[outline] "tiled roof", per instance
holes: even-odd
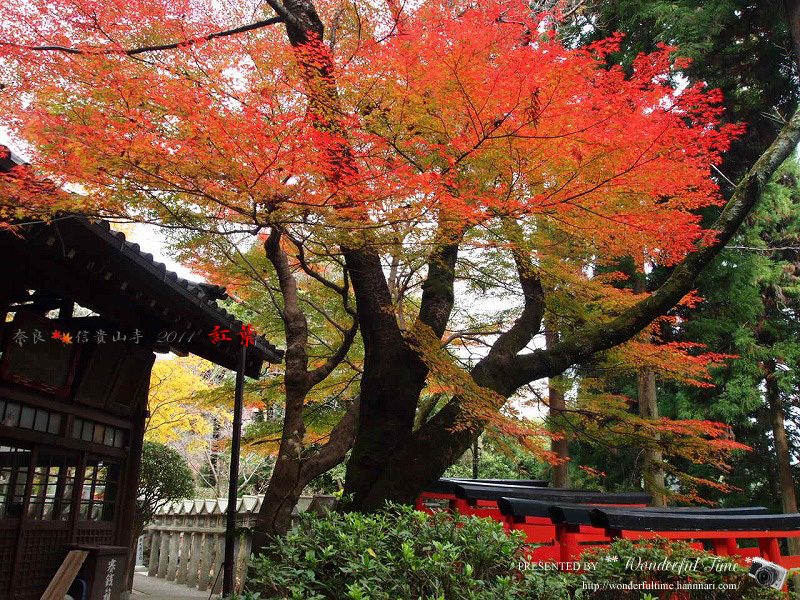
[[[58,217],[73,219],[81,224],[98,237],[103,239],[127,258],[132,260],[189,302],[201,308],[210,319],[221,328],[236,332],[241,331],[245,324],[219,305],[216,301],[228,298],[225,288],[221,286],[199,282],[192,282],[180,277],[177,273],[168,269],[165,264],[155,260],[152,254],[143,251],[138,244],[128,241],[123,233],[112,229],[107,221],[77,215],[68,217]],[[257,355],[263,360],[275,363],[282,361],[283,352],[262,336],[257,336],[254,345],[249,348],[248,353]],[[0,145],[0,171],[7,171],[14,166],[24,162],[4,146]]]
[[[220,327],[239,332],[245,324],[219,305],[217,301],[228,297],[224,287],[207,283],[191,282],[179,276],[176,272],[168,270],[165,264],[155,260],[152,254],[142,251],[138,244],[128,241],[123,233],[112,229],[109,223],[103,220],[90,220],[81,216],[78,220],[95,233],[102,237],[112,236],[119,251],[143,265],[157,278],[191,301],[210,311],[218,318]],[[255,347],[263,356],[264,360],[271,362],[281,362],[283,353],[262,336],[257,336]]]

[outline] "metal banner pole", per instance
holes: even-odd
[[[242,345],[241,350],[239,364],[236,376],[236,383],[234,403],[233,433],[232,437],[227,514],[223,574],[223,595],[227,596],[233,593],[235,584],[234,577],[234,554],[235,540],[234,533],[236,528],[237,506],[238,502],[237,493],[239,473],[239,466],[241,439],[243,394],[246,353],[246,345]]]

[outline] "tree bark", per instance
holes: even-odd
[[[779,387],[776,378],[777,368],[774,360],[764,361],[766,394],[772,427],[779,483],[780,497],[783,512],[787,514],[796,514],[798,510],[796,491],[794,483],[791,465],[791,456],[783,416],[783,405]],[[796,538],[787,538],[788,547],[790,555],[800,555],[800,541]],[[800,597],[800,575],[794,574],[793,578],[795,589],[794,598]]]
[[[798,512],[798,505],[791,465],[791,454],[783,417],[783,403],[776,376],[776,364],[774,360],[764,361],[766,393],[770,415],[779,481],[782,509],[784,513],[793,514]]]
[[[476,438],[473,443],[472,450],[472,473],[473,479],[477,479],[479,470],[479,457],[480,459],[479,450],[479,438]]]
[[[347,249],[345,259],[357,301],[357,309],[364,349],[364,358],[360,392],[362,401],[356,439],[347,467],[345,483],[345,494],[352,495],[355,504],[369,492],[375,474],[382,471],[386,460],[398,446],[406,444],[413,430],[417,405],[429,370],[417,352],[411,348],[400,329],[392,309],[392,300],[378,254],[368,251]]]
[[[653,495],[652,506],[666,506],[664,469],[661,467],[662,453],[656,449],[644,447],[643,452],[643,464],[642,469],[643,489]],[[655,374],[653,369],[646,367],[639,370],[637,376],[639,413],[642,418],[654,420],[659,418]],[[660,435],[656,433],[656,440],[660,439]]]
[[[357,398],[351,407],[333,430],[329,442],[311,457],[305,458],[288,455],[279,455],[258,516],[256,526],[257,532],[254,536],[253,548],[262,548],[272,537],[284,535],[290,529],[292,512],[297,503],[304,488],[314,479],[343,461],[354,440],[359,403]],[[281,443],[282,450],[289,446]]]
[[[653,495],[652,506],[666,506],[665,483],[664,469],[661,465],[663,458],[661,452],[645,445],[643,449],[642,470],[643,489]],[[655,420],[659,418],[655,373],[652,368],[644,367],[637,372],[637,391],[639,415],[644,419]],[[647,282],[646,275],[642,272],[635,272],[633,276],[633,290],[637,295],[647,292]],[[660,434],[655,434],[656,443],[660,438]]]
[[[560,488],[569,488],[569,442],[568,433],[564,427],[562,438],[551,440],[551,450],[556,457],[564,460],[560,463],[552,466],[553,487]],[[549,400],[549,419],[555,428],[565,425],[563,421],[566,406],[564,394],[558,386],[559,376],[549,378],[548,394]],[[558,341],[558,332],[550,327],[545,330],[546,343],[548,347],[554,346]]]

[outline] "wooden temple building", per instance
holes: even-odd
[[[14,233],[0,229],[0,366],[0,600],[39,600],[71,549],[130,548],[150,372],[157,352],[193,353],[235,371],[243,343],[248,344],[245,375],[258,378],[265,362],[280,362],[282,353],[261,337],[245,342],[244,325],[216,304],[227,295],[222,287],[183,280],[104,222],[66,216],[47,223],[24,224]],[[107,578],[85,594],[87,598],[118,599],[127,579],[127,560],[111,562],[101,576]],[[13,155],[0,158],[0,171],[8,171],[16,164]],[[211,333],[226,331],[230,341]]]

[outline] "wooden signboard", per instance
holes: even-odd
[[[74,333],[64,328],[59,323],[34,314],[20,312],[5,330],[4,350],[0,367],[0,377],[5,380],[41,390],[62,397],[68,396],[74,379],[79,351],[73,340]],[[66,337],[55,338],[55,334]]]

